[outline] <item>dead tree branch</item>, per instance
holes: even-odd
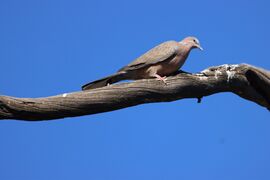
[[[168,78],[166,86],[163,82],[152,79],[139,80],[129,83],[122,83],[92,90],[69,93],[43,98],[18,98],[6,96],[0,96],[0,119],[12,119],[32,121],[48,120],[101,113],[146,103],[161,102],[168,102],[186,98],[197,98],[199,103],[202,97],[221,92],[231,92],[236,94],[243,98],[254,102],[263,107],[270,109],[270,71],[245,64],[237,65],[224,65],[213,67],[206,69],[200,73],[192,74],[182,72]]]

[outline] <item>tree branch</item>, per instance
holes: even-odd
[[[245,64],[237,65],[224,65],[208,68],[200,73],[192,74],[181,72],[173,76],[168,77],[166,86],[163,82],[153,79],[148,79],[140,80],[129,83],[122,83],[92,90],[69,93],[43,98],[18,98],[6,96],[0,96],[0,119],[12,119],[32,121],[47,120],[86,115],[111,111],[146,103],[161,102],[168,102],[186,98],[197,98],[199,103],[202,97],[221,92],[231,92],[236,94],[243,98],[254,102],[263,107],[270,109],[270,72],[266,70]]]

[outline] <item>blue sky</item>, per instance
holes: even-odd
[[[246,63],[270,69],[269,53],[270,31],[270,1],[231,0],[217,1],[186,1],[172,0],[126,1],[48,0],[44,1],[36,0],[0,0],[0,7],[0,88],[0,94],[21,97],[42,97],[80,90],[80,86],[89,81],[111,74],[157,44],[169,40],[180,40],[186,36],[193,35],[198,37],[205,51],[194,50],[182,69],[186,71],[197,72],[211,66],[232,63]],[[223,93],[204,98],[201,104],[197,104],[195,99],[189,99],[168,103],[147,104],[106,113],[54,121],[34,122],[0,121],[0,179],[7,180],[25,179],[30,180],[56,179],[127,180],[170,179],[199,180],[266,180],[270,179],[270,149],[269,112],[263,108],[229,93]]]

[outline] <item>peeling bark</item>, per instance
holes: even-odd
[[[42,98],[20,98],[5,96],[0,96],[0,119],[12,119],[32,121],[48,120],[101,113],[133,106],[146,103],[161,102],[168,102],[188,98],[197,98],[200,104],[202,97],[222,92],[232,92],[247,100],[252,101],[263,107],[270,109],[270,72],[266,70],[245,64],[238,65],[223,65],[208,68],[201,72],[193,74],[182,72],[167,78],[167,85],[155,79],[145,79],[127,83],[121,83],[87,91],[82,91],[62,94],[60,95]]]

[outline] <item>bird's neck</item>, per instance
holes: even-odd
[[[181,47],[180,46],[181,51],[180,49],[181,55],[187,56],[185,57],[187,58],[192,48],[192,45],[189,43],[185,43],[187,42],[180,41],[179,43]]]

